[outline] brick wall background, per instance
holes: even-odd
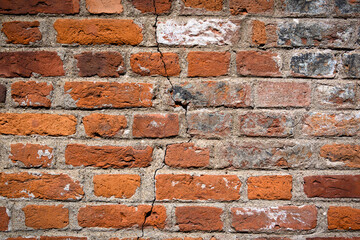
[[[128,239],[219,240],[251,239],[264,240],[306,239],[313,240],[360,240],[360,94],[359,90],[360,54],[357,50],[360,43],[360,1],[354,0],[74,0],[0,0],[1,27],[0,44],[0,240],[93,240],[98,239],[113,240]]]

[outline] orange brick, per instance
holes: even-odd
[[[42,107],[50,108],[51,104],[51,97],[50,95],[54,88],[52,84],[44,82],[26,81],[21,81],[11,84],[11,95],[13,100],[21,106]]]
[[[338,207],[334,206],[330,206],[328,210],[327,215],[328,229],[333,230],[337,229],[338,230],[360,230],[360,209],[344,206]]]
[[[191,206],[187,206],[183,207],[176,207],[175,212],[176,219],[176,223],[179,227],[181,231],[187,232],[194,231],[221,231],[223,228],[223,223],[221,219],[222,212],[224,211],[220,208],[213,207]]]
[[[25,215],[25,225],[32,228],[37,229],[56,229],[65,228],[69,223],[69,210],[62,205],[53,206],[37,205],[28,205],[22,209]]]
[[[227,75],[228,73],[230,61],[230,52],[190,52],[187,57],[188,65],[188,77],[213,77]]]
[[[248,198],[251,199],[280,200],[290,200],[292,197],[291,189],[292,191],[292,176],[283,176],[278,175],[274,176],[265,176],[249,177],[247,181],[248,191]]]
[[[192,143],[182,143],[180,144],[176,144],[168,145],[166,151],[165,159],[165,163],[169,166],[174,167],[186,168],[193,167],[205,167],[209,165],[210,153],[209,148],[203,148],[197,147]]]
[[[39,21],[28,22],[18,21],[14,21],[12,22],[8,22],[2,23],[3,27],[1,31],[6,35],[7,39],[7,43],[20,44],[25,44],[25,45],[39,41],[42,39],[42,35],[39,29],[40,24]]]
[[[127,127],[127,121],[125,116],[119,115],[110,115],[100,114],[94,113],[83,118],[83,122],[86,134],[91,137],[95,138],[104,137],[115,137],[121,135],[123,129]]]
[[[113,196],[117,198],[129,198],[133,196],[140,185],[141,179],[139,175],[115,174],[103,174],[101,175],[95,175],[93,179],[94,187],[94,193],[96,196],[109,197]]]
[[[53,156],[53,151],[54,149],[46,145],[32,144],[26,144],[18,143],[16,144],[11,144],[11,150],[9,158],[15,163],[17,162],[21,162],[24,166],[29,168],[32,167],[50,167],[52,163],[54,155]]]
[[[177,136],[179,132],[179,118],[177,114],[143,114],[141,115],[135,115],[133,122],[133,136],[137,138],[141,137],[156,138],[162,138],[174,136]]]

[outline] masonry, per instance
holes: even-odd
[[[0,240],[241,240],[360,240],[360,51],[360,2],[351,0],[73,0],[0,0]]]

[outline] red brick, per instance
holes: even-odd
[[[338,207],[334,206],[330,206],[328,210],[327,215],[328,229],[333,230],[337,229],[338,230],[360,230],[360,209],[344,206]]]
[[[293,135],[294,125],[294,121],[293,117],[288,114],[274,112],[270,113],[260,113],[248,112],[250,113],[243,114],[239,116],[240,134],[242,135],[254,137],[262,136],[269,137],[285,137]]]
[[[240,197],[240,192],[241,183],[237,176],[233,175],[208,175],[194,176],[186,174],[162,174],[156,176],[156,200],[206,200],[229,201],[238,200]]]
[[[219,112],[192,112],[187,114],[188,129],[188,133],[197,137],[212,138],[229,136],[231,134],[231,130],[233,122],[231,114]]]
[[[259,0],[255,1],[251,0],[230,0],[230,11],[232,15],[245,15],[249,13],[252,14],[262,14],[266,13],[270,14],[273,13],[274,9],[274,0]]]
[[[135,115],[133,122],[133,131],[132,129],[133,136],[138,138],[140,137],[159,138],[163,138],[168,137],[177,136],[179,132],[179,118],[177,114],[144,114],[142,115]]]
[[[38,238],[32,237],[16,237],[12,238],[8,238],[5,240],[38,240]]]
[[[286,82],[276,82],[262,81],[258,83],[257,93],[256,91],[257,98],[256,105],[259,107],[306,107],[310,105],[311,101],[311,88],[308,83]]]
[[[360,117],[358,114],[340,113],[324,113],[315,112],[307,114],[303,117],[303,122],[302,133],[307,136],[327,137],[344,136],[358,136],[360,129]]]
[[[59,236],[54,237],[46,236],[42,236],[41,235],[40,240],[86,240],[89,238],[85,237],[75,237],[67,236],[63,236],[57,237]]]
[[[129,198],[133,196],[140,185],[141,179],[139,175],[119,174],[104,174],[100,175],[95,175],[93,179],[94,189],[94,193],[96,196],[107,197],[111,197],[113,196],[117,198]]]
[[[89,12],[94,14],[111,13],[122,13],[123,11],[123,5],[121,4],[122,0],[86,0],[86,7]]]
[[[62,61],[56,52],[40,51],[36,51],[32,52],[0,52],[0,77],[12,78],[13,77],[30,77],[34,74],[38,74],[44,77],[61,76],[65,75]]]
[[[50,95],[54,88],[51,83],[31,81],[20,81],[12,84],[11,87],[11,95],[13,100],[21,106],[42,107],[50,108],[51,104],[51,97]]]
[[[223,0],[182,0],[184,3],[185,7],[190,8],[204,9],[208,11],[221,11],[223,7]]]
[[[150,205],[126,206],[124,205],[100,205],[98,206],[88,206],[80,208],[78,216],[78,224],[82,227],[86,227],[115,228],[120,229],[136,227],[140,229],[143,227],[150,227],[162,229],[165,227],[166,213],[166,208],[160,205],[156,205],[153,207]],[[150,217],[145,215],[150,214]]]
[[[79,70],[79,76],[84,77],[90,77],[94,76],[105,77],[118,77],[126,72],[125,66],[123,58],[121,54],[117,52],[84,52],[74,57],[77,59],[77,66]]]
[[[322,146],[320,150],[320,156],[329,160],[333,162],[342,162],[348,167],[356,168],[360,168],[360,145],[346,144],[329,144]]]
[[[79,13],[79,0],[35,0],[31,1],[27,0],[0,0],[0,14],[35,14],[39,13],[60,14],[72,14]]]
[[[248,198],[251,199],[280,200],[290,200],[292,197],[292,176],[288,175],[284,176],[278,175],[273,176],[265,176],[249,177],[247,181],[248,193]]]
[[[65,136],[75,134],[76,130],[76,124],[77,122],[75,117],[71,115],[42,114],[32,113],[0,113],[0,124],[2,127],[0,130],[0,134],[21,135],[32,135],[36,134],[38,135],[61,136]]]
[[[52,163],[53,159],[53,151],[54,149],[46,145],[32,144],[26,144],[18,143],[16,144],[11,144],[11,151],[9,157],[14,163],[21,162],[24,166],[28,168],[35,167],[50,167]]]
[[[187,232],[192,231],[221,231],[223,228],[223,223],[221,219],[222,212],[224,211],[220,208],[212,207],[190,206],[183,207],[176,207],[175,211],[176,219],[176,223],[179,227],[181,231]]]
[[[315,197],[332,198],[360,198],[360,184],[359,186],[360,179],[360,175],[323,175],[321,176],[310,176],[304,177],[304,191],[307,197],[311,198]]]
[[[191,52],[187,54],[188,68],[188,77],[213,77],[227,75],[228,73],[230,61],[230,52]]]
[[[135,168],[146,167],[150,165],[152,158],[153,148],[148,146],[145,148],[136,148],[128,146],[127,147],[105,146],[90,146],[79,144],[70,144],[66,146],[65,155],[65,160],[67,164],[74,166],[88,166],[104,168]]]
[[[256,207],[240,208],[232,208],[232,225],[236,231],[242,232],[275,230],[277,231],[300,230],[307,230],[314,229],[317,224],[317,211],[315,206],[308,206],[310,205],[298,207],[296,206],[286,206],[263,208]]]
[[[31,173],[24,172],[20,173],[0,173],[0,195],[7,198],[21,198],[38,199],[65,200],[78,200],[82,198],[84,194],[82,187],[77,181],[75,181],[65,174],[61,174]]]
[[[69,95],[73,102],[70,104],[80,108],[86,108],[90,109],[95,108],[117,108],[140,107],[152,107],[153,85],[148,83],[128,83],[106,82],[66,82],[64,87],[65,93]]]
[[[134,7],[143,13],[154,13],[158,14],[167,13],[169,12],[171,8],[172,0],[133,0],[131,1]]]
[[[196,147],[194,143],[182,143],[178,144],[174,144],[168,145],[166,149],[165,162],[168,166],[180,168],[201,167],[205,167],[209,165],[210,155],[210,151],[208,148],[204,148]]]
[[[122,134],[122,130],[127,127],[127,121],[125,116],[121,115],[112,115],[100,114],[94,113],[83,118],[83,122],[86,134],[91,137],[95,138],[104,137],[114,137],[118,136]]]
[[[7,231],[9,229],[10,217],[8,214],[6,207],[0,207],[0,231]]]
[[[181,68],[180,70],[179,59],[178,54],[174,53],[167,53],[167,52],[160,54],[161,53],[139,52],[141,53],[132,54],[130,59],[130,63],[132,71],[142,76],[152,76],[156,75],[167,76],[177,76],[180,74]]]
[[[57,42],[64,44],[73,44],[77,43],[83,45],[103,44],[126,45],[137,45],[141,43],[143,39],[142,29],[132,20],[126,19],[59,19],[54,22],[54,27],[57,32]]]
[[[37,229],[54,229],[65,228],[69,223],[69,210],[62,205],[52,206],[28,205],[22,209],[25,215],[25,225],[32,228]]]
[[[14,21],[12,22],[8,22],[2,23],[3,27],[1,31],[6,35],[7,39],[6,43],[21,44],[25,44],[25,45],[39,41],[42,39],[42,35],[39,29],[40,24],[39,21],[28,22],[18,21]]]
[[[282,75],[280,71],[280,58],[277,53],[270,52],[248,51],[239,51],[236,58],[237,70],[238,74],[245,76],[260,76],[279,77]]]
[[[217,107],[221,106],[230,107],[248,107],[252,105],[251,96],[251,85],[247,83],[230,83],[226,81],[203,81],[201,82],[185,82],[178,85],[174,85],[170,90],[172,95],[171,101],[176,101],[190,104],[190,105],[198,107]],[[170,102],[169,105],[173,103]]]
[[[258,20],[254,20],[253,22],[252,20],[252,43],[256,45],[265,45],[267,42],[266,26],[264,22]]]

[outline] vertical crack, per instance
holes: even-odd
[[[174,86],[168,74],[166,64],[164,58],[164,56],[160,48],[157,37],[157,25],[159,14],[157,13],[156,4],[156,0],[152,0],[153,4],[155,16],[155,22],[153,26],[155,29],[155,39],[157,52],[160,54],[160,58],[164,68],[165,76],[171,87],[169,91],[171,99],[173,100],[174,104],[182,107],[185,111],[185,118],[187,122],[188,105],[189,107],[190,102],[185,101],[177,101],[174,97],[173,95],[174,91]],[[141,236],[137,237],[137,240],[144,237],[144,228],[147,220],[152,214],[155,202],[156,202],[156,180],[157,172],[163,168],[165,167],[165,157],[166,153],[164,153],[164,159],[163,159],[161,167],[157,168],[154,173],[153,178],[154,187],[153,190],[154,198],[153,198],[150,210],[145,214],[144,220],[141,226]],[[189,143],[192,139],[192,137],[190,136]],[[185,131],[188,132],[188,129]]]

